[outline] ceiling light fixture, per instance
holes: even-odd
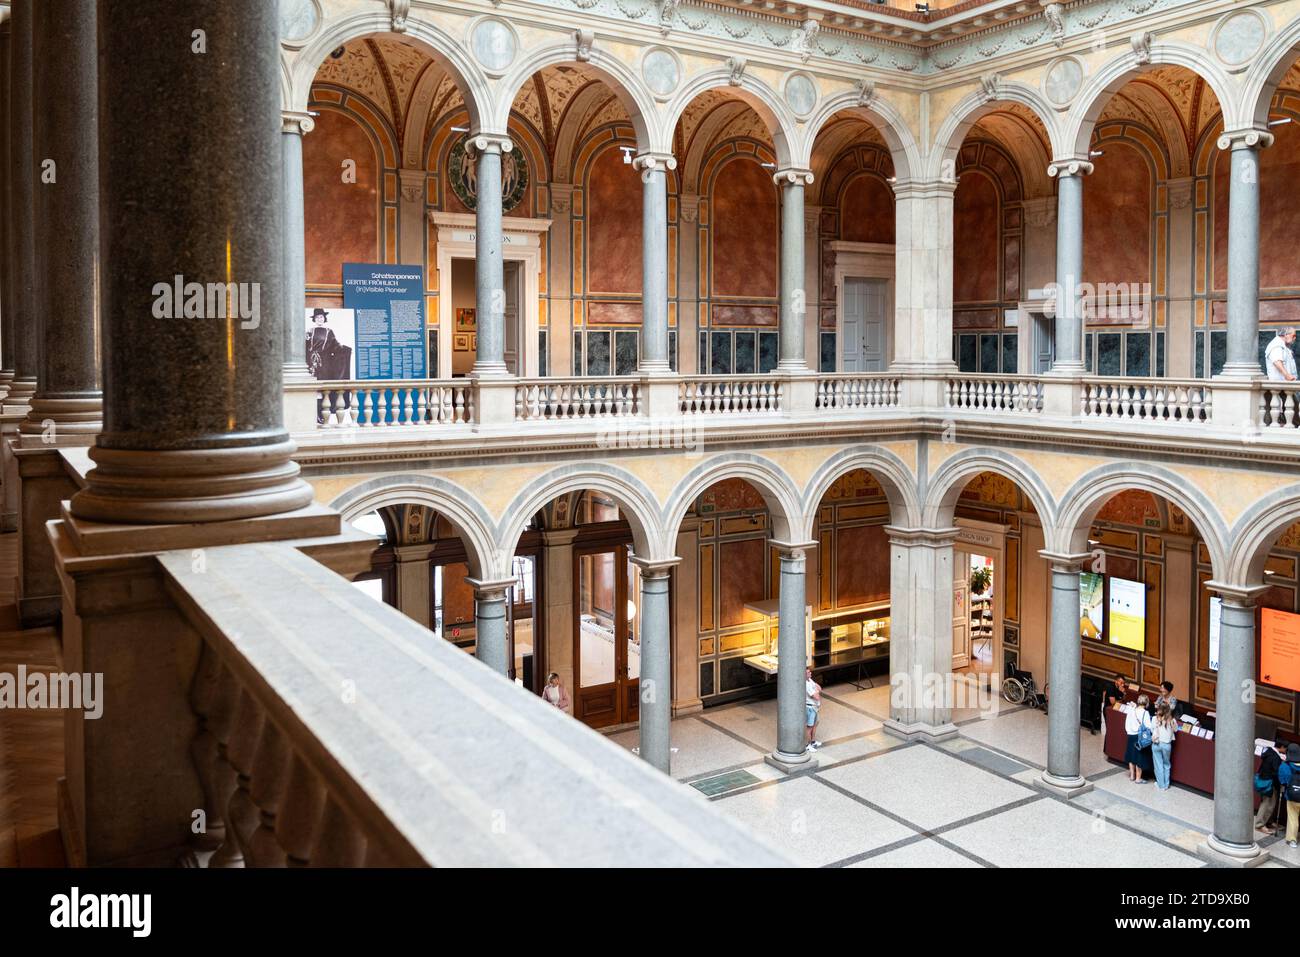
[[[1288,117],[1284,117],[1274,120],[1270,120],[1267,126],[1272,127],[1292,123],[1292,118]]]
[[[1092,158],[1104,156],[1106,151],[1102,150],[1090,150],[1089,155]]]
[[[468,127],[458,126],[452,126],[451,131],[455,133],[464,133],[468,132]]]

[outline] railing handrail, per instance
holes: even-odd
[[[199,569],[188,550],[160,555],[168,593],[204,643],[193,698],[200,728],[195,744],[204,762],[228,763],[240,776],[239,802],[257,804],[272,777],[291,782],[273,806],[248,808],[275,816],[275,829],[251,841],[228,819],[226,839],[239,842],[246,864],[287,854],[286,835],[302,835],[296,861],[332,864],[503,866],[770,866],[787,863],[744,829],[666,776],[351,584],[285,542],[209,548]],[[290,794],[297,780],[299,793],[320,794],[326,809]]]

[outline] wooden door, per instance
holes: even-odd
[[[573,655],[575,676],[574,715],[592,727],[605,727],[636,722],[639,712],[639,686],[640,612],[635,599],[634,567],[628,560],[628,546],[593,546],[574,551],[574,604]]]

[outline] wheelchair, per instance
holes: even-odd
[[[1003,698],[1011,704],[1019,705],[1023,704],[1030,708],[1047,711],[1048,700],[1046,686],[1041,692],[1037,687],[1031,672],[1012,669],[1010,675],[1003,681],[1001,691]]]

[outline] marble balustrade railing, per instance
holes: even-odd
[[[470,430],[483,426],[509,427],[531,421],[570,422],[637,417],[658,419],[758,416],[814,419],[829,411],[872,416],[934,414],[949,418],[967,413],[987,422],[989,417],[1014,419],[1046,417],[1094,425],[1186,427],[1191,435],[1206,432],[1279,434],[1300,428],[1300,385],[1258,380],[1035,376],[990,374],[881,373],[624,376],[619,377],[458,379],[391,382],[292,382],[286,385],[286,420],[293,433],[387,427],[417,427]]]
[[[159,555],[167,592],[202,644],[190,698],[198,726],[190,751],[204,797],[200,827],[182,861],[192,867],[378,866],[773,866],[786,862],[687,789],[356,587],[286,542],[209,548],[200,568],[187,550]]]

